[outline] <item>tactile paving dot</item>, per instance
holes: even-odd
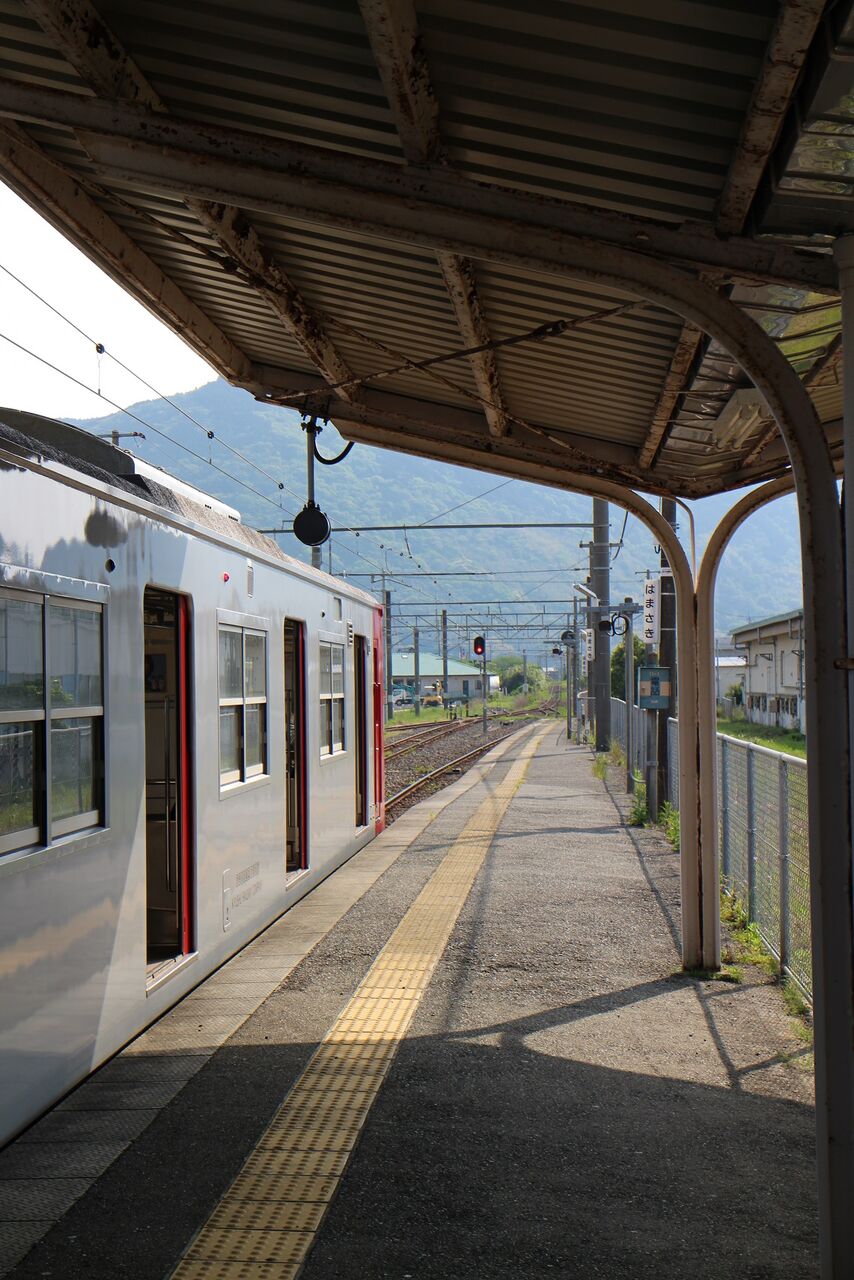
[[[221,1203],[210,1217],[207,1227],[218,1229],[234,1228],[264,1230],[316,1231],[327,1208],[327,1202],[312,1202],[307,1200],[270,1202],[265,1201],[233,1200],[229,1198]]]
[[[174,1280],[291,1280],[296,1280],[357,1138],[442,953],[500,821],[545,730],[531,737],[505,780],[470,818],[445,858],[404,917],[357,992],[316,1051],[242,1169],[174,1272]],[[399,983],[406,983],[406,995],[402,997]]]
[[[281,1263],[232,1262],[204,1259],[193,1259],[185,1258],[173,1274],[176,1280],[289,1280],[297,1275],[298,1263],[284,1268]]]
[[[262,1174],[242,1174],[235,1180],[222,1203],[231,1199],[275,1203],[296,1200],[302,1200],[315,1203],[330,1201],[337,1186],[337,1179],[333,1177],[312,1176],[288,1177],[287,1186],[281,1177]]]
[[[280,1177],[318,1176],[323,1177],[341,1175],[347,1161],[347,1154],[314,1150],[263,1150],[257,1148],[244,1165],[244,1170],[247,1175],[275,1176]]]
[[[210,1259],[222,1262],[272,1262],[282,1265],[295,1262],[302,1258],[313,1235],[313,1231],[293,1231],[278,1229],[251,1229],[242,1227],[223,1229],[207,1225],[187,1254],[188,1259]]]

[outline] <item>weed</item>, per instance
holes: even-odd
[[[607,777],[608,761],[607,755],[603,753],[595,754],[592,767],[594,776],[601,781],[605,781]]]
[[[665,801],[659,812],[659,823],[663,827],[666,836],[673,849],[678,852],[680,848],[680,818],[679,811],[669,801]]]
[[[784,1002],[790,1015],[795,1018],[805,1018],[809,1012],[809,1007],[798,985],[790,979],[785,979],[782,991]]]
[[[721,968],[716,970],[699,968],[684,971],[687,976],[698,981],[715,981],[736,984],[743,983],[743,971],[739,966],[729,963],[722,963]]]
[[[626,764],[626,756],[621,744],[616,740],[612,740],[609,753],[609,761],[612,766],[619,768],[624,768]]]
[[[628,825],[640,827],[647,825],[649,818],[646,785],[636,777],[632,802],[628,817]]]

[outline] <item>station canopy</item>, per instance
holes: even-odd
[[[168,0],[0,0],[0,177],[231,380],[264,400],[330,418],[346,436],[422,454],[555,481],[562,471],[594,473],[646,491],[698,496],[780,474],[789,462],[767,405],[720,345],[666,307],[597,272],[600,255],[620,248],[684,272],[732,299],[770,335],[806,384],[833,451],[841,448],[840,310],[832,240],[854,230],[853,0],[600,0],[505,0],[248,0],[243,5]]]

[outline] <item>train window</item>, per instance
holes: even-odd
[[[98,605],[0,592],[0,852],[8,852],[96,825],[101,820],[104,743],[102,612]]]
[[[344,645],[321,642],[319,647],[320,651],[320,754],[324,756],[342,752],[345,748],[344,726],[345,722],[344,655]]]
[[[219,630],[219,644],[220,785],[224,787],[266,774],[267,634],[239,627],[220,625]]]

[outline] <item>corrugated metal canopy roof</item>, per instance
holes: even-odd
[[[237,7],[173,0],[0,0],[0,174],[233,381],[265,398],[329,413],[345,434],[435,456],[455,456],[506,471],[527,455],[543,479],[570,464],[646,488],[691,496],[779,473],[788,464],[775,427],[760,399],[733,425],[727,407],[747,381],[723,349],[663,306],[582,270],[552,269],[527,245],[542,229],[585,236],[588,244],[627,245],[697,275],[752,314],[798,370],[834,443],[840,414],[839,308],[829,248],[833,235],[853,229],[854,101],[850,89],[851,5],[765,0],[607,0],[599,5],[540,0],[525,5],[439,0],[268,0]],[[501,221],[514,251],[479,250],[479,216]],[[447,226],[450,210],[474,249],[463,254]]]

